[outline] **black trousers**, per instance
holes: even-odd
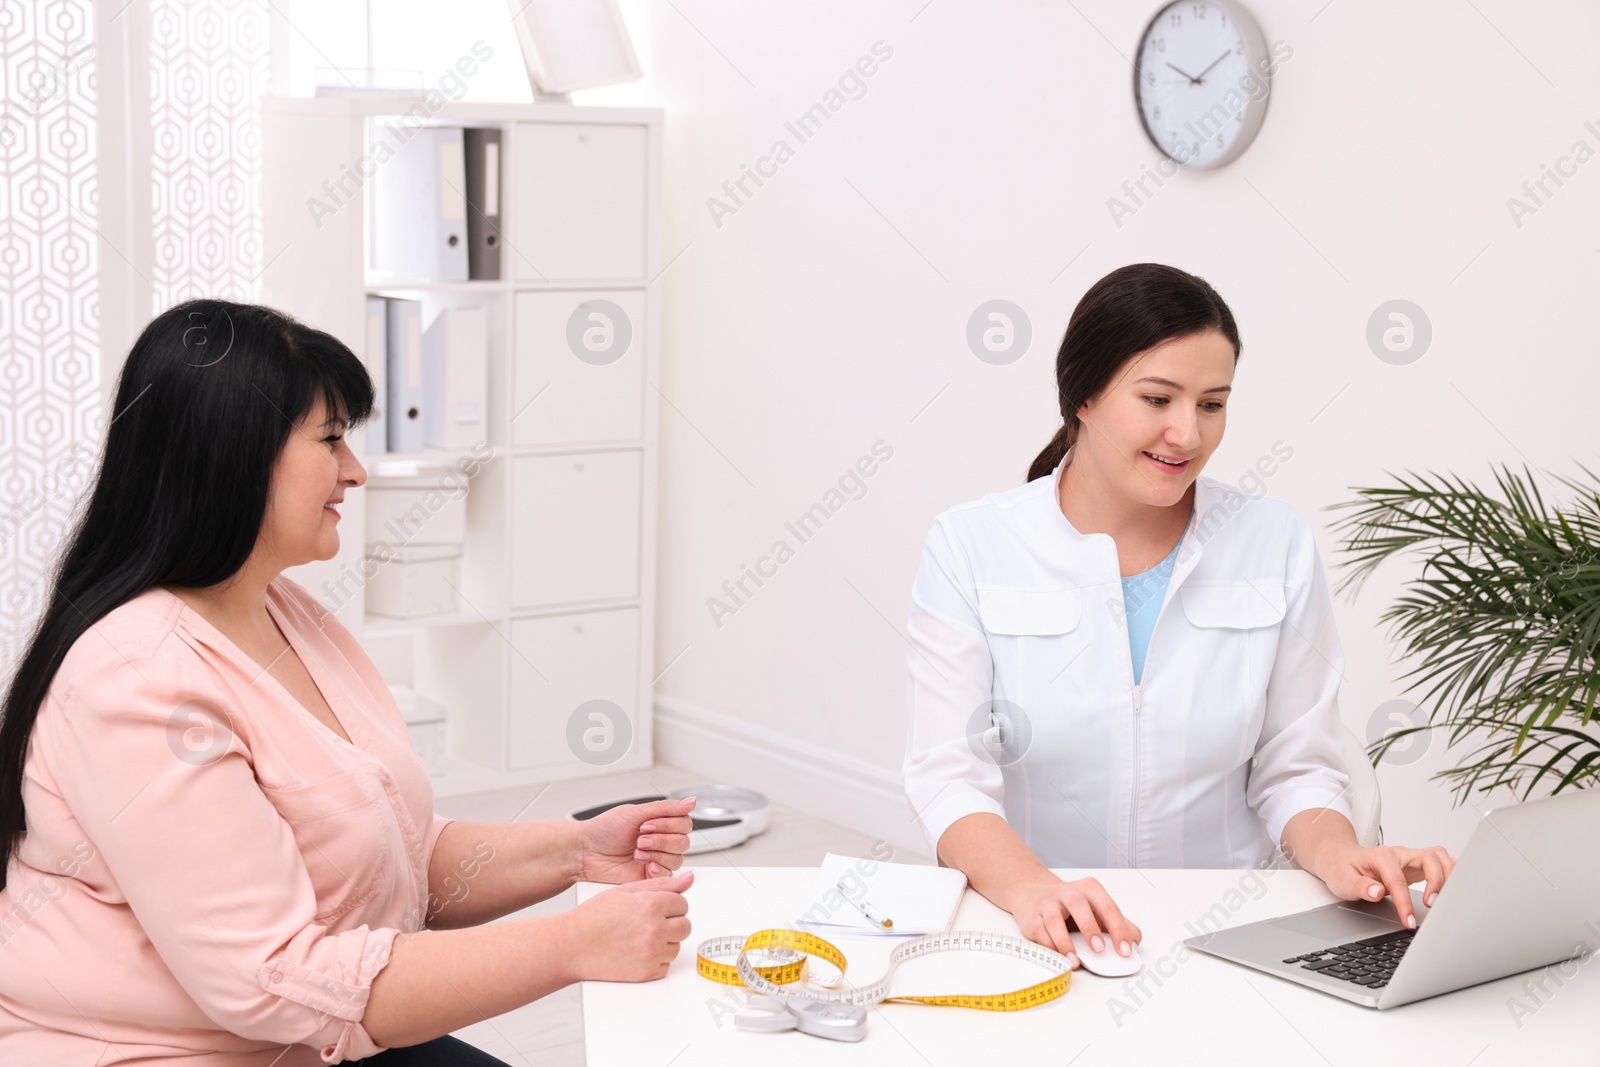
[[[445,1036],[422,1044],[401,1048],[393,1048],[359,1061],[352,1061],[357,1067],[457,1067],[509,1067],[503,1061],[451,1036]]]

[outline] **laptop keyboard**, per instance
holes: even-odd
[[[1405,929],[1285,959],[1284,964],[1298,964],[1305,969],[1371,989],[1380,989],[1387,985],[1416,931]]]

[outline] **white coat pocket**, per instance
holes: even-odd
[[[978,614],[988,636],[995,667],[995,697],[1019,704],[1028,715],[1037,719],[1049,709],[1071,707],[1071,667],[1083,653],[1088,637],[1079,627],[1083,612],[1082,593],[1076,586],[1045,589],[984,588],[977,588]],[[1007,680],[1018,692],[1003,691]]]
[[[1282,583],[1244,580],[1225,584],[1184,586],[1178,592],[1187,631],[1181,638],[1187,653],[1183,659],[1194,669],[1192,714],[1206,720],[1208,728],[1191,733],[1191,737],[1208,737],[1225,749],[1208,755],[1230,761],[1246,758],[1252,750],[1264,716],[1267,683],[1273,666],[1286,609],[1285,591]],[[1237,724],[1237,729],[1216,729],[1225,722]]]

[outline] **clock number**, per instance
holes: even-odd
[[[1181,15],[1177,13],[1173,13],[1171,16],[1171,25],[1176,28],[1181,26]]]
[[[1195,18],[1202,20],[1206,18],[1207,5],[1203,3],[1197,3],[1192,8]]]
[[[1219,133],[1216,138],[1217,147],[1221,148],[1225,146],[1224,136]]]
[[[1161,110],[1159,106],[1155,106],[1153,110],[1152,121],[1159,121],[1161,117]]]
[[[1165,53],[1166,49],[1166,43],[1164,38],[1156,38],[1151,41],[1153,46],[1156,51]]]
[[[1155,74],[1152,72],[1146,73],[1146,80],[1148,84],[1153,86],[1156,82]]]

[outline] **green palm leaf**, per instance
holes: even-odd
[[[1421,569],[1380,617],[1413,666],[1401,676],[1431,709],[1427,724],[1389,734],[1368,748],[1376,763],[1397,740],[1414,733],[1445,729],[1448,747],[1476,745],[1456,766],[1435,776],[1449,780],[1460,804],[1472,793],[1507,787],[1527,798],[1543,780],[1553,792],[1600,783],[1600,740],[1592,729],[1600,697],[1600,477],[1582,467],[1589,483],[1559,479],[1576,497],[1565,508],[1550,505],[1526,466],[1520,474],[1506,467],[1495,472],[1495,491],[1487,491],[1449,474],[1391,475],[1397,485],[1354,489],[1359,498],[1326,509],[1348,513],[1333,526],[1342,537],[1338,591],[1354,596],[1383,561],[1402,556],[1420,557]]]

